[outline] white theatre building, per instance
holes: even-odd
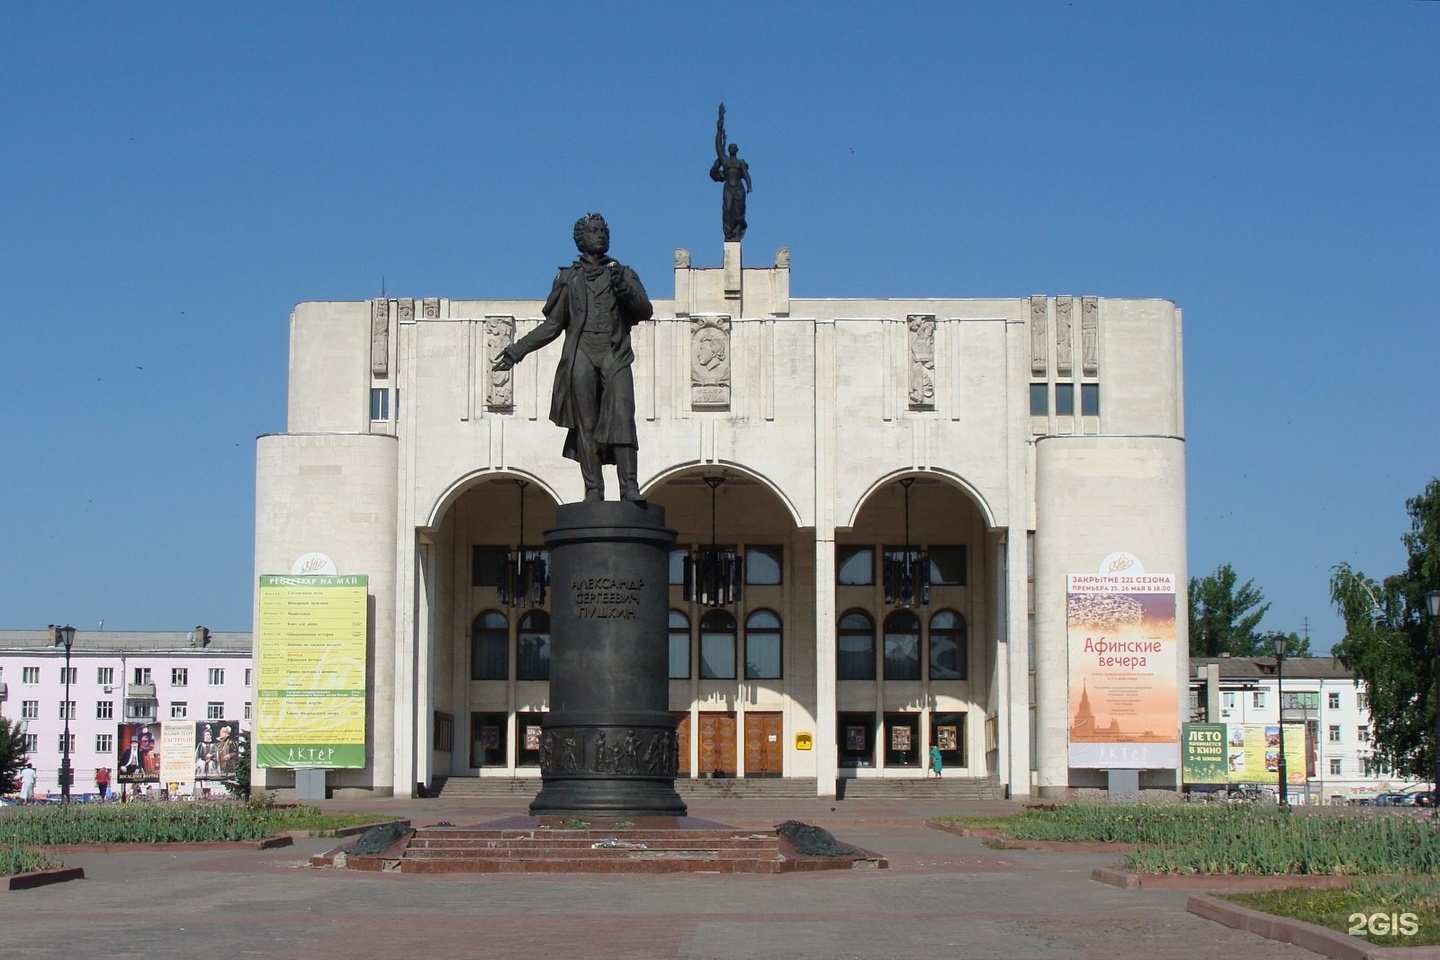
[[[834,796],[839,778],[922,778],[931,743],[944,747],[945,777],[988,779],[1015,797],[1105,785],[1105,771],[1068,766],[1067,575],[1092,572],[1117,552],[1176,578],[1183,622],[1186,545],[1181,311],[1170,301],[1073,296],[990,299],[793,299],[788,249],[764,267],[743,266],[740,243],[726,243],[720,266],[695,266],[677,249],[674,278],[644,277],[656,318],[633,331],[641,492],[664,510],[681,546],[672,565],[670,706],[679,721],[681,776],[792,777]],[[331,786],[408,794],[440,777],[539,777],[533,730],[548,704],[549,598],[529,606],[496,590],[496,563],[508,550],[540,546],[557,504],[582,498],[578,466],[560,455],[565,432],[547,421],[558,341],[506,373],[491,372],[491,357],[538,324],[550,276],[537,270],[534,300],[393,299],[298,304],[291,318],[287,431],[257,441],[256,575],[296,572],[300,558],[322,553],[340,574],[367,574],[370,594],[366,769],[332,771]],[[739,599],[718,607],[686,601],[680,552],[711,543],[735,548],[744,565]],[[906,547],[924,552],[930,576],[928,603],[887,603],[882,558]],[[1182,639],[1175,667],[1176,724],[1185,715],[1188,665]],[[1142,772],[1141,785],[1175,786],[1174,770]],[[293,783],[289,771],[263,770],[258,781],[275,788]]]

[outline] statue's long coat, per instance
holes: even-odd
[[[520,358],[548,344],[565,332],[565,338],[553,385],[550,420],[568,431],[562,455],[573,460],[579,460],[579,423],[572,380],[572,370],[586,318],[585,261],[577,260],[573,265],[561,268],[543,310],[545,320],[513,346]],[[617,314],[611,330],[611,356],[605,372],[607,387],[601,397],[594,439],[603,463],[614,463],[614,445],[638,446],[635,429],[635,398],[632,378],[616,375],[634,362],[629,328],[653,317],[653,308],[637,275],[630,267],[620,265],[624,283],[614,289]],[[606,257],[604,265],[616,262]]]

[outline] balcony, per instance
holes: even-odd
[[[128,685],[126,694],[127,698],[140,699],[155,699],[157,695],[156,686],[154,683],[132,683]]]
[[[129,722],[155,722],[158,714],[158,701],[154,699],[127,698],[125,702],[125,719]]]

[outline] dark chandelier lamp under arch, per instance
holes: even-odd
[[[731,605],[739,601],[741,593],[742,561],[733,547],[721,547],[716,545],[716,489],[725,482],[724,476],[706,476],[703,481],[711,488],[711,537],[709,546],[696,546],[684,562],[683,597],[688,602],[695,602],[703,606],[715,607]]]
[[[910,538],[910,489],[916,480],[912,476],[898,480],[904,491],[904,506],[905,528],[904,547],[900,550],[885,550],[883,560],[883,578],[884,602],[888,605],[903,608],[929,605],[931,588],[929,558],[926,552],[912,548]]]
[[[496,583],[499,602],[511,607],[538,607],[544,604],[549,582],[545,550],[525,547],[525,491],[529,481],[516,479],[519,493],[519,543],[515,550],[508,551],[501,561]]]

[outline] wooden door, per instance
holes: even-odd
[[[784,747],[783,732],[783,716],[780,712],[747,713],[745,719],[745,777],[777,777],[782,775]]]
[[[690,715],[688,711],[683,713],[675,713],[674,715],[677,720],[677,777],[689,777],[691,772],[690,763],[690,753],[691,731]]]
[[[735,777],[737,770],[736,717],[734,713],[701,712],[699,716],[699,774]]]

